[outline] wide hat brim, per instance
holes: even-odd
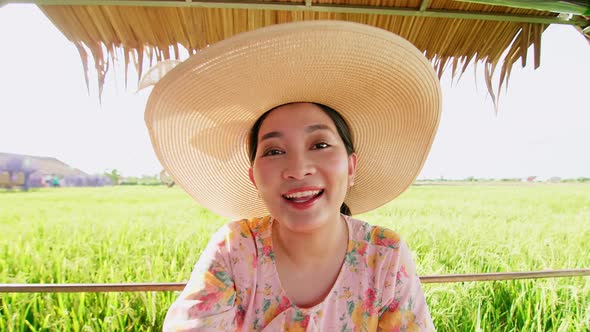
[[[402,193],[417,177],[426,159],[435,135],[441,112],[441,94],[439,81],[431,65],[421,52],[406,40],[390,32],[362,24],[337,21],[308,21],[271,26],[237,35],[204,49],[180,64],[161,79],[153,89],[146,106],[145,119],[153,146],[159,160],[178,185],[203,206],[220,215],[234,219],[267,215],[268,211],[248,178],[247,136],[255,121],[265,112],[279,105],[294,102],[312,102],[324,104],[338,111],[350,126],[358,158],[355,181],[344,199],[353,214],[363,213],[383,205]]]

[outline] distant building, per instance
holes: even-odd
[[[67,177],[72,178],[72,177],[85,178],[91,176],[86,173],[78,169],[73,168],[65,163],[55,158],[51,157],[34,156],[17,154],[5,153],[0,153],[0,186],[7,185],[22,186],[24,183],[24,173],[18,173],[11,179],[9,176],[8,172],[2,169],[7,162],[16,158],[19,158],[25,160],[29,167],[35,170],[30,176],[29,179],[37,179],[41,182],[42,186],[48,185],[46,179],[52,178],[51,185],[55,185],[54,179],[63,179]]]

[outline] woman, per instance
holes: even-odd
[[[200,203],[215,212],[239,220],[228,224],[215,234],[202,254],[185,289],[167,313],[164,330],[345,331],[430,331],[434,329],[408,247],[394,231],[368,224],[349,216],[377,208],[395,197],[408,187],[420,171],[432,143],[440,115],[440,87],[431,66],[418,50],[402,38],[385,31],[355,23],[315,21],[280,25],[245,33],[213,45],[175,68],[155,86],[146,109],[146,121],[155,150],[161,162],[177,183]]]

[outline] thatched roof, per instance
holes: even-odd
[[[461,74],[469,64],[478,62],[485,66],[486,82],[492,97],[508,79],[513,65],[519,62],[525,67],[529,47],[533,45],[535,69],[540,65],[540,50],[541,34],[552,23],[576,25],[590,35],[589,24],[590,0],[549,1],[512,0],[519,7],[543,8],[551,11],[481,4],[476,2],[510,3],[509,1],[475,0],[469,1],[429,0],[303,0],[299,2],[286,0],[249,2],[238,0],[234,2],[206,2],[186,0],[150,1],[77,1],[68,3],[88,3],[109,5],[40,5],[41,9],[65,36],[77,46],[87,72],[89,56],[93,59],[101,92],[105,75],[116,59],[117,49],[123,52],[125,65],[134,64],[139,74],[157,61],[179,58],[179,45],[193,53],[208,45],[241,32],[269,25],[293,21],[325,19],[354,21],[379,27],[401,35],[425,52],[440,75],[446,70],[451,70],[453,74]],[[499,69],[499,86],[492,87],[491,75]],[[557,15],[559,11],[570,11],[569,19]],[[48,0],[35,2],[47,4],[65,2]],[[570,8],[564,10],[561,6],[569,4]]]

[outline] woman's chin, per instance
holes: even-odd
[[[311,233],[323,227],[327,222],[324,218],[320,218],[308,216],[300,216],[284,216],[281,218],[276,218],[279,227],[283,228],[287,231],[293,233]]]

